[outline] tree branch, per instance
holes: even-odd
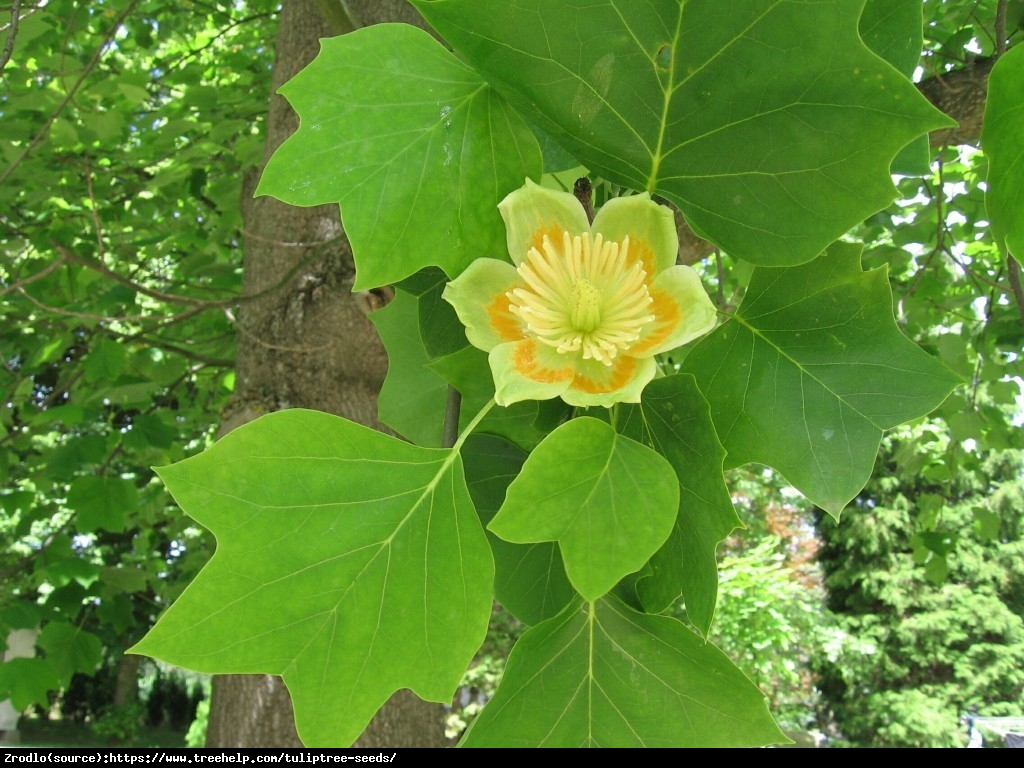
[[[11,58],[20,20],[20,0],[13,0],[11,11],[11,21],[8,30],[8,35],[2,53],[0,53],[0,72],[1,74]]]
[[[1007,254],[1008,276],[1012,291],[1016,301],[1022,320],[1024,320],[1024,287],[1022,284],[1020,270],[1020,264],[1012,254]]]

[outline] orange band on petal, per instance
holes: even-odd
[[[572,380],[575,375],[574,369],[570,367],[558,369],[547,368],[540,365],[537,358],[537,342],[531,338],[516,345],[512,358],[513,365],[516,371],[523,376],[539,383],[552,383],[568,381]]]
[[[673,333],[680,323],[681,317],[679,304],[673,297],[663,291],[651,289],[650,294],[653,301],[649,308],[656,318],[648,328],[643,338],[634,344],[630,349],[629,353],[634,356],[644,356],[647,351],[658,347]]]
[[[630,357],[618,358],[611,367],[605,367],[602,373],[607,372],[608,376],[599,378],[588,378],[584,373],[577,373],[573,381],[572,388],[590,394],[599,394],[614,391],[624,387],[636,376],[637,360]]]
[[[653,251],[646,239],[631,241],[629,250],[630,260],[626,266],[629,267],[634,260],[639,260],[644,270],[647,274],[652,276],[656,274],[656,265]]]
[[[486,307],[490,326],[495,330],[503,341],[518,341],[524,338],[524,328],[522,320],[510,311],[510,301],[506,293],[501,293]]]
[[[538,227],[532,235],[527,245],[527,254],[532,247],[540,251],[543,250],[544,238],[547,237],[554,243],[561,243],[565,232],[565,228],[553,222]],[[526,254],[521,254],[525,258]]]

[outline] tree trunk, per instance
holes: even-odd
[[[142,659],[140,655],[122,653],[118,664],[113,705],[120,707],[136,702],[139,698],[138,683],[138,672]]]
[[[349,246],[342,232],[337,205],[298,209],[267,197],[252,199],[255,174],[243,188],[242,207],[246,239],[242,295],[262,294],[243,305],[239,314],[235,400],[224,416],[221,435],[266,412],[293,407],[313,408],[378,428],[376,398],[387,368],[387,357],[366,314],[387,297],[351,294],[354,271]],[[295,731],[290,700],[281,679],[267,675],[215,676],[206,746],[277,747],[302,746]],[[276,90],[318,54],[320,38],[331,35],[313,0],[289,0],[283,6],[268,119],[265,160],[297,128],[297,117]],[[371,722],[357,745],[391,747],[444,747],[443,709],[403,691],[395,695]],[[349,4],[358,23],[381,20],[358,16],[357,4]]]

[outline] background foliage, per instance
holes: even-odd
[[[4,398],[2,450],[3,630],[42,626],[37,659],[3,665],[0,681],[20,708],[69,686],[73,674],[117,662],[191,579],[212,551],[208,537],[179,513],[149,467],[171,463],[203,449],[229,397],[241,269],[239,200],[260,155],[276,9],[272,3],[66,2],[13,6],[19,23],[0,94],[0,300]],[[872,140],[855,118],[840,121],[847,136],[811,139],[836,113],[801,113],[801,147],[762,140],[793,131],[768,109],[748,116],[750,133],[713,132],[719,88],[739,89],[732,105],[754,105],[758,84],[708,66],[687,97],[707,104],[691,113],[635,101],[643,90],[604,92],[610,111],[567,82],[539,89],[503,81],[531,51],[508,49],[503,64],[476,59],[485,23],[508,28],[508,19],[472,20],[457,3],[434,10],[442,30],[488,78],[436,53],[438,72],[411,71],[408,62],[393,62],[396,89],[423,88],[420,78],[440,75],[458,82],[436,98],[449,103],[424,149],[442,162],[453,141],[501,118],[508,126],[497,152],[510,167],[488,166],[495,189],[474,189],[471,202],[491,225],[452,241],[440,266],[450,270],[500,241],[490,198],[538,168],[549,138],[537,142],[509,102],[575,152],[585,145],[594,171],[666,195],[723,248],[703,265],[704,279],[737,333],[764,271],[752,273],[750,253],[772,252],[771,244],[716,219],[726,200],[792,198],[800,203],[775,234],[809,257],[847,230],[863,244],[863,268],[886,266],[898,328],[964,380],[928,422],[898,433],[845,521],[826,537],[826,582],[841,631],[810,650],[842,733],[861,744],[877,737],[892,745],[948,743],[956,711],[974,703],[988,714],[1011,714],[1019,664],[1019,468],[1007,457],[1022,447],[1017,416],[1022,338],[1019,278],[999,247],[1020,235],[989,225],[986,176],[1005,179],[1015,156],[989,157],[973,148],[935,146],[927,173],[923,138],[893,168],[922,174],[899,179],[899,200],[878,214],[887,169],[861,166],[856,142]],[[977,66],[1010,45],[1002,92],[1019,93],[1020,2],[902,2],[891,20],[869,2],[859,28],[867,44],[908,75],[919,65],[925,77]],[[791,598],[791,585],[749,560],[734,573],[764,573],[778,617],[762,605],[730,603],[729,578],[722,588],[716,641],[774,697],[776,685],[806,690],[795,669],[768,671],[750,649],[774,636],[817,636],[800,618],[813,589]],[[381,407],[391,425],[420,445],[440,444],[407,428],[425,406],[407,395],[467,378],[479,363],[467,349],[437,347],[438,334],[424,338],[431,368],[413,367],[417,381],[392,380]],[[356,250],[359,280],[367,286],[398,280],[416,269],[372,253],[403,251],[404,241],[379,241],[377,229],[399,231],[353,206],[370,198],[358,180],[345,178],[339,200]],[[833,38],[816,18],[760,21],[756,34],[777,47],[795,38],[793,23],[810,26],[793,60],[740,58],[753,71],[773,72],[814,101],[804,76],[833,53]],[[455,177],[440,175],[412,206],[424,231],[448,237],[436,200],[464,194]],[[539,441],[546,415],[533,407],[492,429],[527,451]],[[830,206],[828,225],[806,227],[805,208],[849,183],[866,185]],[[384,311],[422,314],[434,295],[421,279]],[[877,82],[832,84],[853,100],[844,115],[871,110]],[[600,136],[618,136],[634,125],[642,140],[623,158],[603,151]],[[860,484],[847,481],[842,492],[801,490],[836,514]],[[885,557],[885,588],[865,579],[863,596],[849,591],[862,562],[867,574]],[[829,570],[841,542],[845,530],[857,555],[854,570]],[[602,85],[600,47],[575,75]],[[411,155],[387,149],[391,174],[408,174]],[[915,131],[876,127],[894,151]],[[923,8],[924,40],[897,32]],[[750,441],[736,437],[729,455],[765,462],[765,454],[744,454]],[[737,166],[734,147],[751,145],[765,152]],[[706,628],[711,611],[690,600],[691,620]],[[856,19],[859,3],[836,3],[837,18]],[[819,168],[838,146],[845,148],[833,173]],[[753,614],[764,620],[756,640],[743,637]],[[922,131],[930,118],[915,109],[903,116]],[[937,630],[941,615],[962,617],[963,625]],[[468,470],[472,493],[490,480]],[[874,451],[865,449],[860,474],[866,479]],[[858,50],[857,61],[882,74],[874,60]],[[677,137],[703,132],[711,138],[694,144]],[[777,213],[771,208],[747,219],[757,223]],[[1012,207],[1016,189],[996,189]],[[776,173],[755,181],[750,166]],[[716,576],[712,559],[696,579]],[[923,733],[898,724],[929,722]],[[578,28],[576,18],[564,18],[558,28]],[[586,23],[607,31],[602,16]],[[528,83],[553,79],[541,70]]]

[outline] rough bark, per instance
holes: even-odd
[[[138,671],[143,657],[133,654],[122,654],[118,662],[115,690],[113,704],[118,708],[138,701],[139,696],[138,685]]]
[[[274,289],[257,300],[245,303],[239,314],[235,399],[224,415],[222,434],[267,412],[292,407],[313,408],[380,429],[375,400],[387,368],[387,358],[367,314],[388,296],[351,294],[354,271],[349,247],[342,230],[337,205],[298,209],[266,197],[252,199],[255,175],[246,182],[242,204],[245,233],[243,296]],[[269,675],[215,676],[206,746],[277,747],[302,746],[294,727],[290,698],[280,679]],[[276,90],[318,54],[320,38],[331,35],[313,0],[290,0],[284,4],[278,36],[273,95],[270,102],[265,159],[296,129],[299,120]],[[361,746],[418,747],[444,746],[443,711],[440,705],[425,703],[407,692],[399,692],[386,704],[357,743]]]
[[[929,136],[930,147],[935,148],[953,144],[968,144],[978,146],[980,139],[986,103],[988,76],[995,62],[995,57],[974,59],[961,68],[938,74],[923,80],[918,85],[918,89],[935,107],[957,121],[958,127],[934,131]]]

